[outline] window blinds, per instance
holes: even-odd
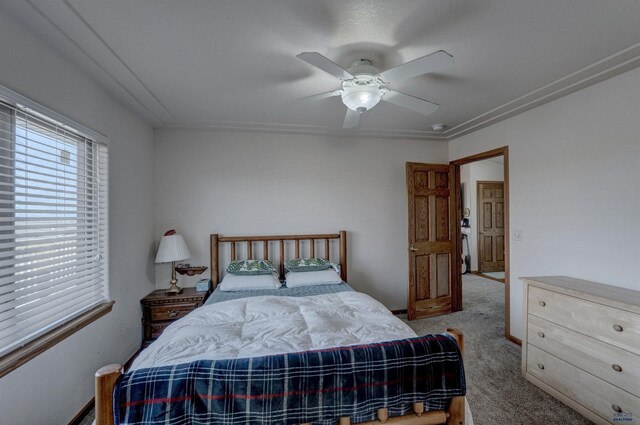
[[[0,356],[19,347],[108,299],[108,154],[106,145],[92,140],[67,126],[20,105],[0,102]]]

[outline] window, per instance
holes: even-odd
[[[96,137],[60,121],[60,116],[42,107],[38,110],[31,105],[27,106],[9,97],[6,88],[0,100],[0,357],[16,350],[107,301],[108,297],[108,226],[107,145]]]

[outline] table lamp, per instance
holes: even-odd
[[[168,230],[163,236],[160,242],[155,261],[155,263],[164,263],[171,262],[172,277],[170,283],[170,287],[166,292],[167,295],[176,295],[182,293],[182,288],[178,287],[177,283],[175,263],[190,258],[191,254],[182,236],[174,230]]]

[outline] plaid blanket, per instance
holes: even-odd
[[[426,411],[446,409],[452,397],[465,395],[465,378],[461,355],[455,341],[449,335],[428,335],[415,338],[370,344],[251,358],[224,360],[203,360],[185,364],[136,370],[122,375],[114,393],[115,424],[218,424],[298,424],[308,422],[315,424],[336,423],[340,416],[350,416],[353,423],[375,419],[377,409],[387,407],[393,416],[410,412],[412,402],[424,402]]]

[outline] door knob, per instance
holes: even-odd
[[[412,247],[409,248],[409,251],[413,252],[417,252],[418,250],[418,249],[412,246]]]

